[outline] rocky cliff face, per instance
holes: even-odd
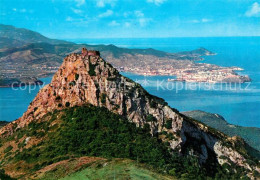
[[[152,135],[157,136],[163,140],[169,142],[170,147],[182,153],[187,153],[198,156],[201,162],[204,163],[212,157],[221,164],[226,163],[233,163],[243,167],[251,171],[255,169],[260,172],[258,168],[247,163],[247,154],[235,148],[225,135],[185,116],[180,114],[177,110],[173,109],[167,105],[164,100],[149,94],[138,84],[127,78],[119,74],[119,72],[108,63],[98,56],[83,56],[80,54],[70,54],[65,58],[63,63],[54,76],[50,84],[41,89],[22,117],[15,121],[0,129],[1,136],[7,136],[17,129],[22,128],[31,122],[40,120],[46,113],[72,106],[79,106],[88,103],[98,106],[103,106],[111,111],[126,117],[138,126],[150,125]]]

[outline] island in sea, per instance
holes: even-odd
[[[213,83],[218,82],[237,82],[242,83],[252,80],[247,76],[240,75],[235,71],[244,70],[238,67],[223,67],[212,64],[202,63],[198,63],[199,60],[203,60],[203,56],[215,55],[216,54],[204,48],[199,48],[195,50],[175,53],[169,53],[152,49],[134,49],[122,48],[111,45],[97,45],[77,44],[70,42],[59,40],[50,39],[36,32],[21,28],[15,28],[15,27],[1,24],[0,29],[0,87],[16,86],[32,84],[41,84],[38,78],[50,76],[54,74],[58,69],[62,62],[61,59],[71,53],[80,52],[82,47],[84,46],[91,50],[95,49],[101,52],[105,59],[120,71],[124,71],[139,74],[152,76],[153,75],[161,75],[176,76],[176,81],[199,82],[209,82]]]

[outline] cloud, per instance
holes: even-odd
[[[138,20],[141,27],[145,27],[151,20],[150,18],[141,18]]]
[[[81,14],[83,11],[79,9],[77,9],[71,8],[72,11],[76,14]]]
[[[146,27],[147,22],[145,18],[140,18],[139,21],[140,26],[144,27],[145,25]]]
[[[192,20],[189,22],[195,23],[199,23],[201,21],[197,20]]]
[[[102,8],[106,6],[107,5],[114,6],[117,0],[97,0],[97,4],[96,2],[97,7]]]
[[[65,21],[75,24],[80,25],[84,25],[88,24],[88,21],[86,19],[87,17],[74,18],[70,16],[67,16],[65,20]]]
[[[124,25],[126,27],[130,27],[131,25],[131,23],[127,22],[125,22]]]
[[[247,17],[259,17],[260,15],[260,7],[259,3],[255,2],[256,3],[252,3],[254,4],[249,8],[245,14]]]
[[[138,10],[136,10],[135,12],[134,10],[134,14],[136,18],[136,19],[140,25],[141,27],[145,27],[152,19],[150,18],[146,18],[143,12]]]
[[[66,16],[66,21],[70,22],[73,21],[73,18],[69,16],[67,18]]]
[[[98,16],[100,18],[111,16],[113,13],[113,11],[111,10],[107,10],[107,11],[103,13]]]
[[[136,11],[134,12],[136,16],[137,17],[144,17],[144,15],[142,11]]]
[[[192,23],[207,23],[213,21],[212,19],[203,18],[201,19],[195,19],[188,22]]]
[[[28,12],[26,11],[28,10],[24,8],[22,9],[13,8],[12,10],[15,12],[24,13]],[[31,9],[29,12],[32,13]]]
[[[85,0],[75,0],[76,4],[77,2],[76,6],[79,6],[77,7],[84,5],[85,4]]]
[[[121,24],[114,20],[112,21],[107,25],[112,26],[119,26]]]
[[[207,22],[211,22],[212,20],[211,19],[203,18],[201,21],[201,22],[206,23]]]
[[[148,3],[153,3],[158,6],[159,6],[168,0],[147,0]]]
[[[97,7],[105,7],[105,4],[103,0],[99,0],[98,2],[97,0]]]
[[[131,14],[128,12],[124,12],[123,15],[125,18],[129,16]]]

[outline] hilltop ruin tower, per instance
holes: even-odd
[[[88,51],[84,46],[82,49],[82,56],[84,57],[88,55]]]
[[[88,56],[100,56],[100,52],[98,51],[90,50],[88,51],[84,46],[82,49],[82,55],[83,57]]]

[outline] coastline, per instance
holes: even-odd
[[[148,76],[176,76],[176,78],[170,79],[168,79],[168,81],[189,82],[197,82],[218,83],[239,83],[252,82],[251,78],[247,75],[240,75],[234,71],[243,71],[244,69],[237,67],[230,67],[232,68],[227,68],[224,70],[228,72],[224,72],[220,69],[212,72],[204,71],[193,73],[187,73],[183,71],[176,73],[163,72],[159,71],[155,72],[156,71],[150,72],[145,70],[141,71],[120,71],[123,72],[127,72],[139,75]]]

